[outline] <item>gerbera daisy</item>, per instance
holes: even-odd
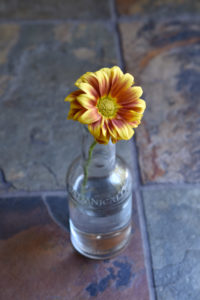
[[[133,86],[134,82],[134,79],[132,75],[128,73],[124,74],[119,67],[115,66],[111,68],[103,68],[96,72],[87,72],[77,80],[75,84],[79,89],[73,92],[64,99],[70,102],[70,110],[68,115],[68,119],[72,119],[88,125],[88,129],[98,143],[107,144],[111,138],[112,142],[115,143],[119,140],[128,140],[133,136],[134,132],[133,128],[135,128],[139,125],[146,106],[145,101],[140,98],[143,92],[141,87],[137,86]]]

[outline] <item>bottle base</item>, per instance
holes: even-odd
[[[89,258],[96,259],[106,259],[114,257],[126,248],[129,242],[131,234],[131,230],[132,226],[131,222],[125,227],[119,230],[109,233],[104,234],[100,233],[96,234],[89,234],[81,231],[76,228],[70,220],[70,236],[72,244],[76,251],[85,256]]]

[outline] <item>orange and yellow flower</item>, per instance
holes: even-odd
[[[143,92],[141,87],[137,86],[133,86],[134,82],[134,79],[132,75],[128,73],[124,74],[119,67],[115,66],[111,68],[103,68],[96,72],[87,72],[77,80],[75,84],[79,89],[73,92],[64,99],[70,102],[70,110],[68,115],[68,119],[72,119],[88,125],[88,129],[98,143],[107,144],[111,138],[112,142],[115,143],[119,140],[128,140],[133,136],[134,132],[133,128],[135,128],[140,124],[146,105],[144,100],[140,99]]]

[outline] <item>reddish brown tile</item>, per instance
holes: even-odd
[[[140,15],[145,15],[147,16],[154,15],[161,18],[166,15],[170,16],[174,16],[178,14],[191,12],[193,13],[197,13],[200,11],[200,7],[198,1],[182,0],[175,1],[171,0],[161,0],[163,1],[157,0],[152,1],[150,0],[116,0],[117,8],[120,15],[133,15],[131,16]]]
[[[64,231],[56,224],[51,220],[47,213],[46,208],[42,202],[38,203],[33,208],[41,212],[43,217],[40,221],[34,222],[36,215],[32,213],[26,206],[23,211],[29,219],[31,226],[23,226],[24,219],[20,217],[22,210],[15,208],[15,212],[11,209],[14,215],[10,214],[7,223],[11,225],[13,221],[22,229],[16,233],[14,233],[5,239],[0,240],[0,267],[1,269],[0,282],[1,299],[30,300],[40,299],[44,300],[55,299],[85,300],[95,296],[95,299],[115,299],[148,300],[149,298],[141,239],[141,235],[136,214],[134,214],[134,221],[132,239],[127,249],[120,255],[112,259],[104,261],[96,261],[87,259],[76,253],[73,249],[71,245],[68,233]],[[1,213],[9,214],[9,209],[10,203]]]

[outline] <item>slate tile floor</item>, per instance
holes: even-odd
[[[0,6],[0,198],[0,299],[41,300],[123,299],[144,300],[152,299],[165,300],[200,300],[200,240],[199,236],[200,168],[200,107],[199,102],[200,88],[200,8],[199,1],[182,1],[118,0],[36,1],[2,0]],[[65,191],[65,174],[70,162],[80,153],[79,140],[79,127],[74,122],[66,121],[68,106],[63,101],[66,94],[72,91],[74,80],[84,72],[116,64],[134,75],[137,84],[142,85],[147,106],[143,121],[133,141],[118,143],[117,150],[132,167],[134,190],[133,231],[130,245],[122,254],[111,260],[99,262],[88,260],[75,253],[70,245],[68,228],[67,195]]]

